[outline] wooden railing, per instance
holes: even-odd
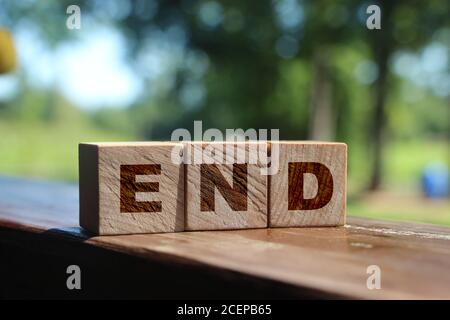
[[[0,282],[0,294],[2,298],[30,297],[35,298],[312,298],[415,299],[450,298],[450,228],[426,225],[348,218],[346,227],[330,228],[289,228],[110,236],[91,237],[78,225],[78,187],[74,185],[6,178],[0,178]],[[82,271],[82,290],[69,290],[66,285],[68,265],[78,265]],[[372,270],[369,266],[379,266],[381,289],[376,289],[367,283]]]

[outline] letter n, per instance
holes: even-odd
[[[201,211],[215,211],[215,189],[216,187],[233,211],[247,211],[247,164],[233,164],[233,186],[230,185],[215,164],[201,164],[200,191]]]

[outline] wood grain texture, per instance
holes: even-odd
[[[191,164],[186,165],[186,217],[185,230],[215,230],[261,228],[267,228],[267,196],[268,190],[267,177],[261,174],[262,163],[257,161],[252,164],[248,163],[250,152],[260,147],[267,148],[267,143],[249,142],[234,143],[230,142],[213,142],[209,143],[201,142],[185,143],[185,150],[191,159]],[[205,157],[203,163],[195,163],[195,156],[202,153]],[[223,163],[231,153],[225,151],[232,146],[234,152],[228,160],[227,164]],[[240,156],[244,156],[243,161],[238,161]]]
[[[286,141],[270,142],[271,153],[279,151],[279,169],[277,173],[270,176],[270,210],[269,227],[275,227],[336,226],[345,224],[346,204],[347,147],[344,143]]]
[[[198,269],[209,277],[226,275],[228,280],[254,279],[272,286],[275,291],[288,285],[299,293],[314,291],[324,297],[338,297],[368,299],[450,299],[450,228],[438,226],[356,218],[349,217],[345,227],[315,228],[287,228],[244,230],[192,232],[90,237],[78,224],[78,187],[74,185],[6,178],[0,178],[0,230],[26,234],[31,236],[45,234],[53,245],[50,249],[41,244],[34,249],[43,251],[48,249],[54,255],[58,247],[71,262],[76,264],[82,259],[72,247],[80,240],[84,246],[100,248],[152,261],[163,262],[167,265]],[[374,264],[380,266],[382,273],[382,290],[367,290],[367,267]],[[0,232],[0,243],[8,243],[21,240]],[[36,240],[29,243],[20,242],[20,246],[31,246]],[[174,294],[178,291],[174,287],[170,289]],[[84,293],[92,285],[87,284]]]
[[[182,144],[157,142],[115,143],[79,144],[80,169],[80,225],[93,233],[103,235],[139,233],[174,232],[184,230],[184,173],[183,166],[172,163],[171,154],[175,147],[182,156]]]

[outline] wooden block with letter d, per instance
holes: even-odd
[[[188,159],[186,167],[186,217],[185,230],[219,230],[232,229],[267,228],[267,208],[268,180],[267,175],[261,174],[264,158],[267,153],[267,143],[263,142],[190,142],[185,144],[184,152]],[[257,155],[262,154],[262,159]]]
[[[337,226],[345,224],[346,204],[347,145],[342,143],[288,141],[270,142],[270,152],[272,161],[277,154],[279,166],[277,172],[270,176],[270,216],[269,227],[331,226]]]
[[[182,143],[160,142],[134,142],[132,143],[83,143],[79,145],[80,215],[80,225],[86,229],[96,234],[103,235],[141,233],[174,232],[184,230],[184,169],[182,164],[173,163],[172,154],[182,158],[183,148]]]

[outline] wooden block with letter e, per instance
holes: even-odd
[[[141,233],[174,232],[184,230],[184,169],[182,164],[173,163],[172,154],[182,157],[183,147],[182,143],[160,142],[135,142],[131,143],[84,143],[79,145],[80,213],[80,225],[91,232],[102,235]]]
[[[271,155],[272,161],[276,152],[279,156],[279,167],[277,173],[270,176],[270,216],[269,227],[322,226],[336,226],[345,224],[346,204],[347,145],[343,143],[309,142],[293,141],[270,142]]]
[[[258,156],[258,150],[267,155],[267,143],[263,142],[191,142],[185,144],[184,152],[190,161],[186,166],[186,217],[185,230],[219,230],[232,229],[267,228],[267,208],[268,180],[267,175],[260,174],[264,164]]]

